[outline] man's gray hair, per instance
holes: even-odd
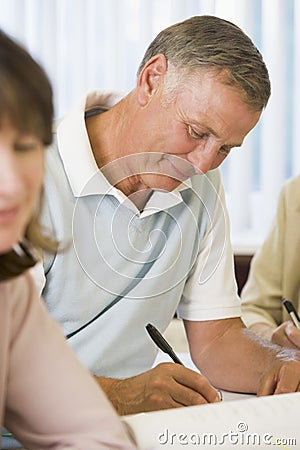
[[[195,16],[167,28],[159,33],[149,46],[138,69],[138,75],[149,60],[157,54],[163,54],[167,58],[171,71],[177,73],[180,78],[180,71],[186,75],[193,74],[200,69],[210,69],[221,74],[223,83],[238,87],[242,91],[245,102],[255,111],[261,111],[267,104],[271,91],[268,71],[261,54],[248,36],[236,25],[219,17],[207,16]]]

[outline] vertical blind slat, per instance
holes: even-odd
[[[287,93],[287,72],[288,62],[286,58],[287,53],[285,36],[287,31],[287,25],[283,18],[286,13],[287,3],[280,0],[273,0],[272,7],[272,14],[270,14],[270,4],[267,0],[263,0],[262,5],[262,29],[263,51],[270,75],[272,90],[272,94],[267,108],[263,117],[261,152],[261,193],[262,197],[261,202],[261,218],[262,226],[267,224],[275,209],[279,190],[285,178],[285,157],[288,151],[287,146],[287,134],[288,130],[286,120],[287,107],[286,103]]]
[[[294,5],[294,31],[295,35],[294,44],[294,78],[293,76],[294,84],[294,91],[293,120],[292,124],[293,126],[293,153],[292,166],[293,174],[295,175],[300,173],[300,109],[300,2],[295,0]]]

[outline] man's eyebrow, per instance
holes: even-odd
[[[242,143],[237,143],[239,144],[225,144],[222,146],[226,147],[235,148],[240,148],[242,145]]]
[[[194,122],[194,125],[202,127],[208,132],[212,135],[218,139],[220,139],[220,137],[213,128],[210,127],[206,125],[202,124],[197,124],[197,122],[192,121],[191,126]],[[242,146],[242,142],[234,144],[235,143],[229,144],[224,144],[223,147],[229,147],[231,148],[236,147],[240,147]]]

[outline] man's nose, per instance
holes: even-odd
[[[198,172],[205,174],[210,170],[216,167],[216,161],[220,146],[216,143],[211,143],[207,142],[204,146],[200,145],[193,151],[189,153],[187,158],[193,165]]]

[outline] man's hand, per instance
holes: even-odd
[[[278,353],[277,360],[263,376],[257,393],[258,396],[277,394],[282,394],[292,392],[300,392],[300,355],[298,351],[293,352],[292,350],[287,349],[283,349],[282,352]]]
[[[118,380],[99,377],[95,377],[98,383],[104,391],[120,415],[131,414],[142,412],[165,409],[209,403],[219,402],[220,398],[218,392],[213,388],[205,377],[196,372],[178,364],[170,363],[161,363],[153,369],[128,379]]]
[[[243,393],[256,393],[260,395],[267,395],[300,391],[300,350],[282,347],[262,339],[252,331],[246,328],[240,318],[232,318],[205,322],[185,321],[192,358],[195,364],[213,385],[225,390]]]
[[[288,321],[283,323],[272,331],[271,342],[284,347],[292,348],[300,350],[300,330],[298,330],[292,322]]]

